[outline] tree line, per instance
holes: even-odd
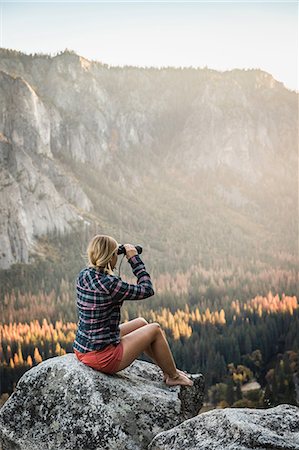
[[[270,290],[267,297],[258,296],[242,305],[236,300],[219,311],[213,311],[208,308],[190,307],[186,304],[184,309],[178,309],[173,312],[168,308],[162,308],[158,311],[145,309],[146,303],[138,304],[137,314],[125,306],[122,313],[122,323],[132,319],[137,315],[145,317],[149,322],[159,322],[165,332],[178,367],[191,373],[203,373],[206,381],[205,401],[217,406],[240,405],[259,407],[268,407],[283,402],[296,404],[296,392],[293,379],[298,370],[299,324],[299,310],[296,297],[273,295]],[[72,345],[74,340],[78,322],[57,320],[53,323],[45,318],[27,323],[15,322],[0,325],[0,360],[1,394],[11,394],[15,388],[18,379],[33,366],[48,358],[73,352]],[[242,394],[242,386],[255,379],[260,385],[258,392]],[[142,360],[150,361],[147,356],[141,355]]]

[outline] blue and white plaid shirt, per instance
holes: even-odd
[[[83,353],[90,351],[103,349],[110,344],[118,344],[120,341],[120,332],[119,328],[120,316],[120,309],[124,300],[140,300],[154,295],[154,292],[150,276],[146,270],[144,264],[139,255],[135,255],[128,259],[134,274],[137,278],[137,284],[130,284],[124,281],[119,277],[101,272],[91,267],[86,268],[81,271],[77,278],[77,307],[79,318],[78,327],[73,345],[73,349]]]

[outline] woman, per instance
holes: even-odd
[[[134,274],[137,278],[137,284],[129,284],[113,274],[113,270],[117,261],[117,251],[119,245],[115,239],[106,235],[96,235],[90,242],[87,249],[89,266],[81,271],[77,279],[77,306],[79,318],[78,327],[73,347],[75,354],[80,361],[93,368],[105,373],[115,373],[127,367],[144,351],[164,372],[164,381],[168,386],[179,385],[192,386],[193,382],[184,372],[177,369],[164,333],[158,323],[149,323],[143,318],[137,318],[126,323],[120,324],[120,308],[125,300],[138,300],[153,296],[154,292],[150,276],[147,272],[144,264],[133,245],[125,243],[126,256]]]

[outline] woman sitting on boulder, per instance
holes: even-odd
[[[120,308],[125,300],[140,300],[152,296],[154,292],[150,276],[146,270],[144,264],[134,246],[130,244],[125,244],[126,256],[134,274],[137,278],[137,284],[130,284],[122,280],[113,273],[118,257],[117,253],[119,245],[115,239],[106,235],[96,235],[90,242],[87,249],[89,266],[80,272],[77,279],[77,307],[79,316],[78,327],[73,346],[74,352],[80,361],[96,370],[106,373],[115,373],[129,366],[143,352],[151,358],[163,371],[165,383],[170,386],[179,385],[192,386],[193,382],[184,371],[177,369],[170,349],[164,333],[158,323],[149,323],[143,318],[137,318],[126,323],[120,324]]]

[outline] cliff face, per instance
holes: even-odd
[[[153,190],[154,183],[158,181],[162,198],[169,184],[180,180],[178,188],[186,200],[191,190],[203,193],[204,186],[199,183],[204,176],[211,184],[206,186],[210,207],[216,198],[232,209],[243,209],[252,217],[263,218],[265,224],[270,221],[269,195],[275,196],[287,213],[296,207],[297,151],[297,93],[289,91],[269,74],[259,70],[236,70],[222,73],[207,69],[144,69],[131,67],[113,68],[68,52],[52,57],[26,55],[1,49],[0,54],[0,144],[1,178],[0,267],[6,268],[16,261],[29,262],[31,253],[36,251],[34,238],[52,231],[66,232],[78,221],[106,220],[108,196],[111,200],[110,209],[118,208],[119,196],[117,190],[136,201],[138,188],[157,207],[157,192]],[[173,196],[179,206],[184,203],[173,189],[166,197]],[[293,237],[296,229],[294,220],[289,220],[287,225]],[[284,192],[278,187],[284,183]],[[197,203],[202,204],[199,193]],[[120,211],[123,218],[127,211]]]
[[[58,111],[42,100],[25,78],[0,71],[0,99],[2,107],[0,142],[1,168],[1,192],[0,201],[1,205],[0,244],[1,248],[0,265],[3,269],[15,262],[28,262],[29,250],[34,250],[35,237],[56,230],[63,233],[71,229],[72,224],[80,219],[80,210],[88,212],[92,209],[92,204],[71,172],[58,161],[55,155],[56,147],[63,148],[63,134],[55,132],[62,126],[62,120]]]

